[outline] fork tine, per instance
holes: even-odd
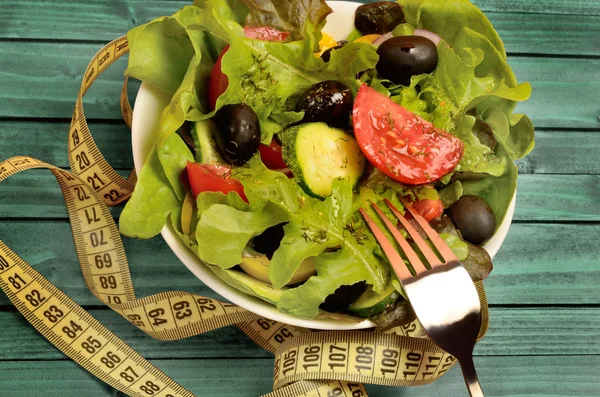
[[[412,278],[412,274],[411,273],[405,264],[402,258],[380,228],[376,224],[364,209],[360,208],[360,212],[382,248],[400,281],[403,282]]]
[[[438,266],[443,265],[443,263],[438,257],[435,253],[425,241],[418,232],[398,210],[389,200],[385,199],[383,200],[402,224],[408,233],[426,258],[432,268]]]
[[[442,256],[446,262],[459,261],[458,257],[453,252],[439,235],[420,214],[417,213],[404,199],[400,198],[401,201],[427,235],[429,239],[433,244]]]
[[[417,275],[427,270],[427,269],[419,257],[399,231],[397,227],[393,224],[375,203],[370,203],[378,214],[380,218],[386,225],[388,229],[407,257],[408,261],[414,269]]]

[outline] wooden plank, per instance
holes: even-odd
[[[61,190],[53,174],[46,170],[32,170],[11,177],[0,185],[0,218],[44,218],[64,220],[68,215]],[[124,206],[120,206],[108,208],[114,217],[118,218]],[[127,177],[130,172],[121,170],[117,172],[123,177]]]
[[[600,15],[600,5],[597,0],[531,0],[527,1],[515,0],[472,0],[472,2],[484,11],[532,13],[551,14],[558,14],[562,15],[566,14],[583,15]]]
[[[597,375],[597,369],[600,365],[600,356],[499,357],[477,357],[475,363],[486,395],[513,397],[529,395],[540,397],[559,396],[564,397],[597,397],[600,393],[600,381]],[[251,359],[247,360],[158,360],[152,361],[162,370],[196,395],[226,397],[259,396],[272,391],[272,359]],[[9,361],[0,363],[0,389],[8,396],[80,397],[83,389],[88,397],[105,397],[117,395],[115,391],[94,378],[74,363],[69,361]],[[374,397],[421,396],[458,396],[467,395],[460,369],[456,366],[441,379],[431,385],[411,388],[397,388],[368,386],[369,395]]]
[[[560,128],[600,128],[600,114],[596,105],[597,92],[600,88],[600,75],[598,71],[600,60],[512,57],[508,60],[520,82],[530,82],[534,90],[529,101],[520,104],[517,108],[517,112],[529,115],[536,127]]]
[[[0,75],[0,84],[3,88],[0,98],[0,117],[70,118],[82,75],[89,60],[100,46],[91,44],[20,42],[0,42],[0,57],[5,60]],[[512,57],[510,62],[520,81],[531,81],[534,89],[532,99],[519,107],[519,111],[526,113],[531,117],[537,127],[568,128],[600,128],[600,121],[596,101],[597,93],[600,89],[600,77],[597,72],[600,67],[600,59],[559,59]],[[89,118],[106,119],[120,119],[119,96],[125,60],[100,78],[84,99],[86,114]],[[39,62],[40,54],[44,54],[44,62]],[[131,86],[132,98],[135,87]],[[570,106],[576,102],[579,106]]]
[[[490,329],[487,335],[477,346],[475,354],[479,356],[516,355],[600,355],[600,308],[532,308],[528,309],[500,308],[490,308]],[[268,358],[273,356],[254,344],[237,328],[232,326],[181,341],[167,342],[156,341],[140,331],[117,314],[109,310],[91,309],[90,313],[146,358],[151,359],[159,359],[163,358],[182,359]],[[57,360],[65,357],[60,351],[53,347],[30,326],[17,311],[0,312],[0,322],[2,329],[0,336],[0,361],[21,360]]]
[[[10,0],[3,8],[5,20],[0,38],[109,41],[126,33],[129,29],[163,15],[170,15],[191,2],[173,1],[153,1],[143,2],[127,0],[122,1],[123,7],[114,7],[101,3],[73,3],[66,0],[52,2],[26,1]],[[478,6],[483,9],[504,41],[508,52],[515,54],[549,54],[596,55],[600,54],[600,43],[588,39],[600,35],[600,22],[593,15],[563,15],[559,19],[553,13],[539,13],[534,2],[527,2],[522,5],[518,2],[501,2],[479,1]],[[569,46],[556,45],[567,41]],[[564,11],[580,12],[577,8]],[[536,13],[526,13],[531,7]],[[505,8],[498,8],[496,4],[503,4]]]
[[[523,174],[519,177],[517,196],[517,205],[514,219],[520,221],[600,221],[600,207],[598,203],[600,195],[600,176],[594,175],[557,175]],[[30,218],[63,219],[67,217],[67,211],[58,185],[55,181],[54,176],[47,171],[30,171],[12,177],[0,185],[0,219]],[[122,206],[110,208],[114,217],[118,218],[122,210]],[[127,176],[129,171],[123,170],[118,170],[122,176]],[[586,163],[592,167],[598,164]]]
[[[96,52],[102,48],[102,44],[42,43],[25,43],[17,41],[0,42],[0,56],[3,61],[0,73],[0,84],[3,88],[0,98],[0,117],[49,118],[61,118],[70,120],[85,69]],[[127,64],[127,60],[121,60],[110,68],[97,80],[84,98],[84,110],[88,118],[111,119],[121,119],[119,102],[123,79],[123,73]],[[133,80],[130,90],[134,99],[137,83]]]
[[[0,120],[0,160],[19,155],[26,155],[31,156],[63,168],[69,168],[67,156],[67,143],[70,119],[62,121],[42,120],[37,121],[27,119],[23,120]],[[112,121],[99,121],[91,120],[88,124],[95,141],[103,155],[114,168],[129,169],[133,167],[133,160],[131,148],[131,134],[124,122],[118,120]]]
[[[526,158],[518,162],[520,173],[557,174],[600,174],[600,162],[591,160],[600,158],[600,132],[594,132],[573,131],[537,131],[535,135],[536,147]]]
[[[549,224],[514,224],[504,244],[495,260],[495,269],[486,283],[489,301],[494,304],[600,304],[600,269],[597,258],[598,236],[600,232],[600,224],[579,224],[575,225]],[[83,281],[73,247],[70,228],[67,222],[27,221],[9,221],[0,222],[0,237],[8,245],[80,304],[89,305],[98,304],[98,300],[91,295]],[[142,297],[166,290],[182,290],[215,296],[215,294],[189,273],[186,267],[180,263],[161,237],[145,241],[124,238],[125,246],[138,296]],[[7,298],[0,295],[0,305],[7,305]]]
[[[494,261],[495,268],[486,284],[489,301],[495,304],[596,304],[600,302],[600,292],[597,287],[600,270],[598,263],[598,237],[600,233],[600,224],[577,224],[573,225],[549,224],[514,224]]]

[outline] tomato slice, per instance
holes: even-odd
[[[464,151],[464,144],[461,140],[442,130],[435,128],[432,124],[397,104],[384,95],[379,93],[373,88],[363,85],[360,89],[354,105],[353,116],[354,131],[358,143],[366,157],[381,171],[391,178],[402,183],[413,185],[429,183],[435,181],[454,170],[460,161]]]
[[[221,67],[222,63],[222,59],[225,54],[231,46],[227,45],[222,52],[218,58],[211,72],[208,84],[208,96],[209,106],[211,111],[215,109],[218,98],[226,91],[229,83],[228,78],[222,71]]]
[[[432,199],[424,199],[412,204],[412,207],[422,216],[429,222],[434,219],[441,217],[443,213],[444,209],[443,202],[439,199],[436,200]]]
[[[243,200],[249,202],[245,194],[243,186],[241,182],[235,179],[230,178],[231,173],[231,169],[226,166],[211,165],[188,162],[186,170],[190,185],[194,198],[197,198],[200,193],[205,192],[220,192],[227,194],[232,191],[238,193]]]
[[[260,155],[263,162],[267,168],[274,170],[284,169],[288,167],[283,160],[282,147],[274,138],[269,146],[261,144],[259,148]]]
[[[222,71],[222,58],[229,49],[229,45],[227,45],[219,56],[211,72],[211,73],[208,85],[208,98],[209,106],[211,111],[215,109],[218,98],[226,91],[229,83],[228,78]],[[286,32],[282,32],[276,29],[267,27],[244,27],[245,37],[249,38],[267,41],[283,41],[289,38],[290,33]]]

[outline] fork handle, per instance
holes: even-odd
[[[471,357],[463,359],[459,361],[462,369],[463,375],[471,397],[484,397],[484,394],[478,379],[472,356]]]

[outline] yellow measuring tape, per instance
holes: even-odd
[[[367,395],[362,383],[396,386],[413,386],[429,383],[445,374],[457,361],[425,337],[417,320],[383,333],[369,332],[316,332],[266,319],[237,306],[186,292],[166,292],[140,299],[136,299],[122,240],[108,207],[122,203],[131,196],[136,180],[134,171],[128,178],[121,177],[106,161],[95,144],[84,116],[83,97],[99,75],[128,51],[127,39],[123,36],[103,47],[94,57],[85,72],[69,131],[68,149],[71,172],[29,157],[16,157],[0,162],[0,182],[17,173],[28,170],[44,168],[53,173],[60,185],[68,209],[76,250],[84,278],[91,292],[100,300],[150,336],[160,340],[176,340],[193,336],[229,325],[236,325],[257,344],[275,355],[274,376],[274,391],[268,397],[361,397]],[[135,397],[188,397],[195,396],[147,361],[0,241],[0,287],[15,306],[40,333],[60,350],[94,375],[116,389]],[[481,282],[477,286],[482,305],[482,327],[479,338],[484,337],[488,322],[487,303]],[[121,107],[125,123],[131,127],[132,111],[128,101],[125,81],[121,97]]]

